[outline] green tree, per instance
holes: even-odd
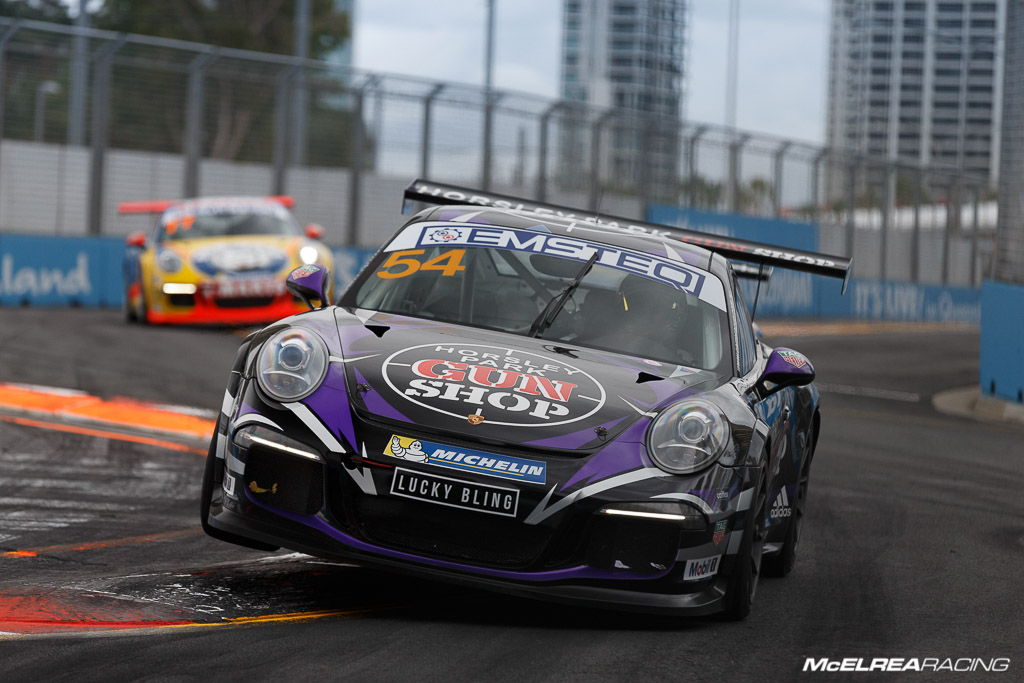
[[[693,208],[716,209],[722,199],[724,189],[722,183],[711,181],[702,176],[698,175],[680,183],[679,187],[681,198]]]
[[[222,47],[294,55],[294,21],[296,0],[105,0],[91,20],[95,26],[110,30],[192,41]],[[136,65],[131,58],[141,55],[141,48],[132,47],[127,60],[115,70],[111,138],[114,146],[169,151],[181,150],[186,90],[182,68],[191,56],[151,49]],[[209,68],[206,82],[205,133],[204,155],[224,159],[268,162],[272,154],[274,114],[275,76],[280,69],[238,59],[220,59]],[[336,10],[333,0],[312,0],[311,5],[309,55],[311,59],[324,59],[343,46],[349,36],[349,17]],[[348,135],[350,116],[327,97],[326,105],[316,96],[310,98],[310,118],[322,119],[322,109],[332,110],[339,121],[328,133],[335,137]],[[320,145],[343,146],[340,141],[310,140],[312,150]],[[162,59],[179,62],[173,68],[161,69],[152,62]]]
[[[59,0],[35,0],[31,2],[24,0],[0,0],[0,16],[43,21],[66,24],[70,23],[67,5]]]

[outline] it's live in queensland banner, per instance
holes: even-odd
[[[841,281],[782,268],[775,268],[767,285],[762,285],[757,295],[757,317],[814,317],[848,319],[977,323],[980,319],[980,291],[972,288],[917,284],[908,282],[864,281],[852,279],[845,295],[841,294]],[[819,237],[817,224],[696,210],[665,205],[650,205],[647,212],[647,221],[708,233],[810,251],[818,251]],[[749,306],[753,304],[757,282],[747,280],[740,282]]]

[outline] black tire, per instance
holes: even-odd
[[[206,534],[216,539],[248,548],[266,551],[277,551],[279,547],[226,532],[216,528],[209,524],[209,515],[214,499],[214,495],[222,495],[221,488],[223,477],[223,467],[218,467],[218,460],[215,452],[220,419],[219,417],[217,425],[212,437],[206,460],[201,490],[200,505],[200,519],[203,530]]]
[[[762,575],[772,577],[785,577],[791,572],[795,565],[800,537],[802,521],[804,515],[809,485],[809,474],[814,451],[815,437],[815,432],[813,426],[808,434],[807,444],[791,510],[791,515],[786,534],[781,550],[777,554],[763,558]]]
[[[135,324],[139,322],[138,315],[132,304],[130,297],[126,290],[125,295],[123,310],[125,322],[129,324]]]
[[[729,582],[724,600],[723,619],[730,621],[741,621],[749,615],[757,589],[758,580],[761,572],[763,548],[766,536],[767,488],[763,478],[755,490],[753,502],[736,559],[736,566]]]
[[[139,309],[136,314],[139,324],[145,325],[149,325],[150,323],[148,316],[149,311],[144,289],[140,293],[140,300]]]

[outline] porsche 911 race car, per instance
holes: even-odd
[[[748,614],[761,573],[785,575],[793,568],[821,418],[812,362],[794,349],[768,347],[755,339],[747,307],[727,257],[845,277],[850,261],[646,224],[570,214],[573,210],[417,181],[405,197],[434,205],[420,211],[382,248],[334,306],[324,288],[330,275],[317,263],[292,272],[288,285],[311,308],[249,336],[237,353],[207,461],[202,488],[201,525],[214,538],[261,549],[289,549],[536,598],[621,609],[694,615],[721,612],[738,620]]]
[[[160,213],[160,217],[148,238],[142,231],[128,235],[124,266],[126,319],[130,322],[155,323],[208,323],[245,324],[269,322],[301,311],[306,307],[285,289],[285,277],[297,266],[318,262],[330,267],[332,263],[331,251],[319,241],[323,230],[312,223],[302,230],[290,212],[291,197],[222,197],[178,201],[126,202],[118,206],[121,213]]]

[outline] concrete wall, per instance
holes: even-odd
[[[0,232],[46,235],[84,236],[88,209],[90,152],[87,148],[6,140],[0,144]],[[180,198],[182,194],[184,166],[181,155],[120,150],[109,150],[106,156],[103,235],[123,236],[135,230],[149,230],[154,219],[146,215],[119,216],[116,211],[119,201]],[[349,202],[350,170],[342,168],[301,167],[288,170],[285,191],[296,199],[294,213],[301,223],[317,222],[325,228],[325,242],[342,245],[350,215]],[[406,219],[401,215],[402,191],[414,178],[403,176],[383,176],[367,172],[361,179],[360,219],[354,231],[358,245],[376,247],[390,237]],[[274,184],[271,165],[204,159],[200,167],[200,195],[270,195]],[[637,198],[610,195],[604,196],[601,211],[633,218],[642,217],[642,205]],[[571,206],[586,207],[587,197],[581,193],[552,193],[550,201]],[[498,187],[493,190],[515,195],[522,193],[521,188]]]

